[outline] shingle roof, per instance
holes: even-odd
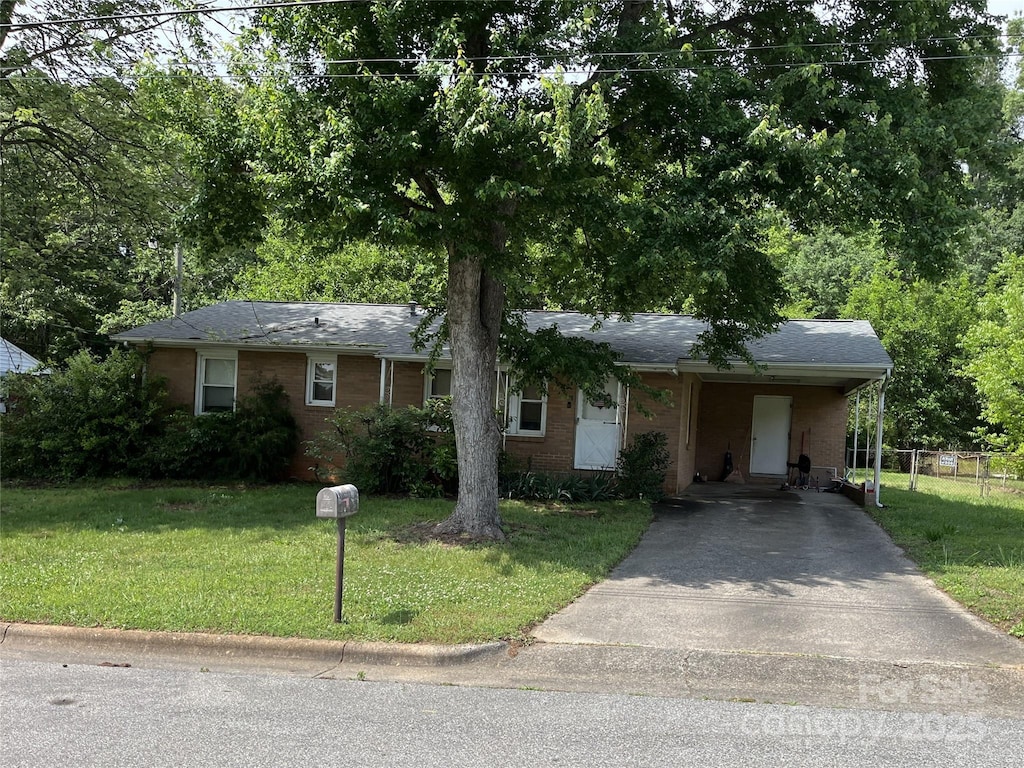
[[[423,319],[423,311],[414,317],[407,305],[336,304],[229,301],[120,333],[113,338],[124,341],[185,344],[221,343],[242,346],[336,347],[347,349],[361,349],[388,357],[415,356],[411,335]],[[689,359],[691,348],[706,325],[690,316],[657,314],[635,314],[629,322],[606,318],[595,331],[593,317],[577,313],[532,311],[525,314],[529,329],[556,326],[563,335],[586,337],[609,343],[629,364],[674,366],[678,361]],[[868,322],[857,320],[797,320],[784,323],[777,332],[748,344],[755,359],[762,363],[806,365],[848,365],[888,368],[893,365]]]
[[[423,318],[422,311],[414,318],[406,305],[336,304],[327,303],[227,301],[192,311],[170,319],[156,322],[114,335],[116,340],[166,342],[225,343],[246,346],[264,346],[269,345],[382,349],[411,349],[411,333]]]

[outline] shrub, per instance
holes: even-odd
[[[299,431],[297,423],[289,407],[289,398],[283,387],[279,383],[259,382],[252,387],[252,393],[241,400],[234,413],[234,430],[231,456],[225,456],[225,469],[232,471],[230,476],[245,480],[279,480],[286,476],[292,460],[299,446]]]
[[[449,404],[444,401],[430,403],[424,408],[393,409],[381,403],[360,409],[338,409],[327,421],[331,427],[307,445],[307,455],[318,460],[314,470],[322,480],[342,477],[367,493],[409,494],[419,496],[437,496],[457,489],[457,467]]]
[[[670,462],[670,456],[667,447],[667,434],[655,431],[635,435],[629,446],[621,451],[617,463],[618,488],[624,498],[643,498],[655,501],[661,499],[664,495],[663,488]]]
[[[131,474],[139,458],[159,432],[166,400],[162,382],[148,379],[144,372],[144,357],[133,351],[114,350],[105,360],[98,360],[83,351],[68,360],[66,366],[46,375],[15,374],[5,378],[4,386],[8,412],[3,415],[3,473],[5,477],[70,480],[85,477],[99,477]]]
[[[64,367],[47,376],[15,375],[4,381],[8,413],[3,415],[3,475],[8,478],[73,480],[78,478],[127,476],[200,480],[207,479],[262,481],[280,479],[287,469],[298,444],[298,430],[283,388],[275,384],[256,384],[251,395],[240,400],[235,411],[197,417],[182,411],[169,411],[163,381],[149,379],[144,372],[145,357],[134,351],[115,350],[104,360],[98,360],[83,352],[71,358]]]
[[[298,445],[298,426],[288,407],[288,397],[280,383],[257,382],[249,395],[239,399],[234,412],[221,412],[194,416],[185,412],[174,413],[168,418],[163,432],[153,443],[140,465],[140,474],[148,477],[199,480],[209,479],[255,481],[270,481],[282,479],[286,474]]]
[[[501,492],[504,497],[522,500],[557,501],[568,503],[587,503],[605,501],[618,498],[615,478],[610,472],[586,476],[573,474],[546,474],[529,471],[509,471],[501,474]]]

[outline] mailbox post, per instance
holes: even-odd
[[[358,489],[353,485],[347,484],[323,489],[318,492],[316,500],[316,518],[337,519],[338,540],[337,546],[336,583],[334,611],[334,622],[342,623],[342,600],[346,518],[358,512],[359,502]]]

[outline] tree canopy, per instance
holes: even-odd
[[[33,3],[0,3],[0,35],[0,147],[2,186],[0,309],[7,333],[40,358],[61,358],[84,345],[99,345],[101,317],[116,310],[123,300],[152,300],[170,288],[156,278],[165,273],[149,246],[171,228],[175,207],[187,185],[161,130],[140,113],[134,86],[125,73],[154,41],[154,20],[99,21],[38,25],[39,21],[110,14],[110,3],[47,0]],[[125,14],[154,10],[158,3],[128,2],[117,6]]]
[[[453,413],[460,458],[460,500],[447,527],[497,537],[496,460],[499,431],[493,412],[493,372],[504,329],[514,327],[517,297],[526,285],[545,285],[564,304],[599,315],[634,312],[653,306],[687,310],[709,323],[699,348],[718,364],[777,323],[782,284],[763,236],[765,211],[780,211],[798,230],[823,223],[846,227],[873,224],[900,260],[925,274],[940,273],[953,254],[970,199],[965,169],[986,163],[1000,118],[999,88],[989,58],[998,52],[995,27],[981,0],[953,3],[806,2],[546,2],[373,2],[260,10],[234,61],[247,86],[238,103],[251,164],[281,211],[327,232],[419,247],[447,254],[446,324],[453,360]]]
[[[965,349],[970,354],[964,370],[975,382],[982,401],[982,414],[995,430],[990,440],[998,446],[1015,450],[1024,449],[1024,256],[1013,254],[1007,256],[991,280],[990,289],[981,303],[980,321],[966,334]]]

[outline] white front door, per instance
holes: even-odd
[[[621,436],[622,414],[622,391],[620,382],[612,377],[606,384],[604,397],[588,399],[581,389],[578,393],[578,403],[575,439],[575,458],[574,465],[575,469],[611,470],[615,468]]]
[[[753,406],[750,471],[750,475],[786,475],[789,451],[792,398],[783,396],[755,396]]]

